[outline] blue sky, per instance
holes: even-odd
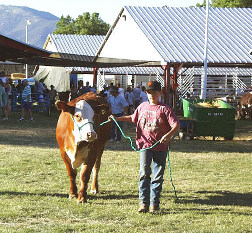
[[[0,4],[7,5],[26,6],[37,10],[49,12],[59,17],[63,14],[65,16],[69,14],[71,17],[75,18],[84,13],[85,12],[91,12],[89,13],[98,12],[101,18],[107,23],[112,24],[116,18],[120,10],[124,6],[162,6],[166,5],[170,7],[180,7],[195,6],[197,2],[202,4],[203,0],[1,0]]]

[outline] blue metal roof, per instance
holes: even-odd
[[[101,45],[105,37],[101,35],[76,35],[54,34],[50,34],[49,36],[56,48],[57,52],[75,55],[82,55],[95,56]],[[161,75],[164,73],[163,69],[159,67],[117,67],[113,68],[102,68],[98,69],[102,72],[104,71],[107,74],[137,74],[142,75],[155,74],[157,73]],[[80,67],[70,67],[71,71],[78,73],[78,72],[83,73],[92,73],[94,68]]]
[[[229,67],[208,67],[207,71],[207,75],[224,76],[228,75],[230,76],[234,76],[232,75],[236,74],[239,76],[243,76],[248,77],[252,79],[252,70],[251,68],[247,68]],[[188,69],[186,68],[182,68],[179,72],[179,74],[184,73],[182,74],[186,75],[191,73],[191,69],[193,69],[193,74],[199,76],[201,76],[203,72],[203,67],[193,67]]]
[[[50,34],[50,37],[55,46],[56,46],[57,52],[62,53],[67,53],[71,54],[82,55],[95,56],[97,51],[99,48],[105,37],[106,36],[98,35],[75,35],[55,34]]]
[[[184,63],[191,63],[203,62],[204,55],[205,21],[206,9],[197,7],[184,7],[180,8],[162,7],[141,7],[127,6],[123,8],[128,12],[162,57],[165,62]],[[248,63],[252,64],[252,58],[249,53],[252,43],[252,8],[209,8],[208,50],[208,63]]]

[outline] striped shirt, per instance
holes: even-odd
[[[29,102],[32,102],[31,97],[31,89],[29,85],[27,85],[24,89],[22,93],[22,99],[23,101],[28,102],[28,98],[30,95]]]

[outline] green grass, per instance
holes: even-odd
[[[55,137],[55,130],[58,114],[54,113],[52,117],[35,114],[35,122],[17,122],[19,114],[14,112],[8,122],[0,122],[0,228],[0,232],[128,232],[246,232],[252,232],[251,216],[252,198],[251,185],[252,177],[251,173],[252,163],[251,154],[252,150],[251,139],[252,121],[237,121],[235,137],[233,141],[227,141],[219,140],[215,141],[207,140],[180,141],[175,138],[170,153],[173,180],[178,193],[179,200],[175,201],[173,189],[170,182],[168,169],[166,169],[163,193],[161,200],[161,212],[157,214],[141,214],[137,213],[138,205],[138,170],[139,154],[131,150],[129,143],[125,140],[120,144],[107,144],[102,160],[102,165],[100,173],[100,192],[97,196],[89,195],[88,203],[78,205],[76,200],[68,200],[69,180],[63,161],[60,156]],[[128,125],[125,129],[127,135],[134,136],[134,127]]]

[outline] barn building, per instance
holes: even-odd
[[[168,74],[173,73],[173,89],[180,85],[180,90],[186,90],[186,94],[192,92],[197,93],[201,88],[202,69],[204,58],[205,24],[206,12],[206,8],[190,7],[181,8],[161,7],[141,7],[127,6],[122,9],[107,35],[96,56],[98,62],[102,57],[106,57],[119,59],[142,60],[146,60],[151,62],[164,68],[165,72],[164,82],[168,85],[170,84]],[[230,69],[213,68],[209,68],[209,72],[216,78],[210,80],[207,86],[207,97],[212,97],[214,89],[229,87],[226,83],[231,81],[224,81],[218,86],[218,81],[214,80],[221,74],[221,76],[232,76],[234,84],[232,88],[237,94],[237,89],[245,90],[251,85],[252,69],[252,56],[248,53],[251,49],[252,39],[252,8],[209,8],[208,31],[208,67],[222,67]],[[194,81],[187,82],[188,72],[193,77]],[[229,94],[232,90],[226,90]],[[239,75],[242,74],[242,79]]]

